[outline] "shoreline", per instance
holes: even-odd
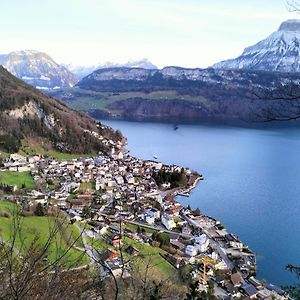
[[[183,205],[181,202],[176,199],[176,196],[183,196],[189,198],[190,196],[189,192],[190,193],[193,189],[197,187],[197,185],[200,180],[204,180],[204,176],[199,174],[195,172],[192,173],[194,177],[190,186],[189,186],[184,189],[176,189],[171,191],[164,197],[172,197],[173,201],[180,204],[183,208],[187,208],[187,206]],[[257,275],[257,270],[256,253],[250,249],[248,245],[244,244],[240,239],[240,238],[223,226],[221,221],[217,221],[217,219],[211,216],[207,215],[202,215],[214,221],[220,225],[228,234],[236,238],[237,241],[243,244],[243,251],[248,251],[249,254],[254,256],[255,258],[254,269],[255,269],[254,273],[255,279]],[[214,239],[212,237],[205,229],[204,233],[212,240]],[[200,226],[194,222],[196,221],[192,220],[193,226],[197,227]],[[187,221],[188,218],[183,218]],[[199,208],[200,210],[200,207],[196,207]],[[229,262],[228,258],[227,259]]]
[[[174,201],[175,201],[176,196],[180,196],[189,197],[190,195],[189,193],[194,189],[196,188],[199,181],[204,180],[204,176],[194,172],[192,176],[195,177],[192,179],[192,183],[184,188],[180,187],[181,188],[176,188],[172,190],[169,191],[165,197],[167,196],[172,197]]]

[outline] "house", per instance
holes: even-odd
[[[120,246],[121,244],[122,246],[121,236],[119,234],[115,234],[109,238],[108,239],[107,241],[112,245],[113,245],[114,248],[119,248]]]
[[[130,184],[134,184],[135,183],[135,179],[132,174],[127,174],[125,177],[127,183]]]
[[[170,230],[176,227],[176,223],[174,221],[173,217],[169,215],[164,213],[161,218],[161,221],[164,226],[169,230]]]
[[[262,287],[262,283],[254,277],[252,276],[247,280],[257,288],[260,289]]]
[[[225,262],[223,260],[214,266],[216,270],[227,270],[227,266]]]
[[[192,245],[187,245],[185,249],[185,253],[189,256],[196,256],[198,252],[196,247]]]
[[[102,235],[106,234],[108,230],[109,226],[107,224],[103,223],[99,224],[98,228],[98,232]]]
[[[227,234],[226,233],[225,238],[227,242],[228,244],[229,242],[230,247],[235,248],[242,249],[244,247],[243,243],[238,240],[233,234]]]
[[[105,249],[107,250],[104,250],[101,254],[101,255],[100,259],[104,261],[108,261],[113,259],[118,258],[118,252],[113,250]]]
[[[70,218],[71,222],[72,220],[75,221],[81,221],[82,219],[80,215],[80,214],[75,211],[71,209],[70,209],[66,211],[68,212],[67,213]]]
[[[77,197],[78,200],[91,200],[92,199],[92,195],[90,194],[78,194]]]
[[[179,216],[180,209],[182,208],[179,207],[174,206],[170,207],[170,208],[166,210],[166,213],[170,214],[174,216]]]
[[[283,294],[284,296],[284,291],[279,287],[272,284],[268,284],[266,287],[267,289],[278,294],[282,296]]]
[[[232,283],[234,287],[240,287],[244,281],[243,278],[239,272],[231,274],[230,278],[231,282]]]
[[[245,283],[242,287],[242,290],[251,298],[255,298],[258,292],[258,291],[253,285],[249,283]]]
[[[155,219],[153,214],[146,213],[145,212],[144,217],[145,222],[151,225],[155,223]]]
[[[231,282],[227,280],[224,282],[224,286],[226,290],[230,295],[234,295],[237,291],[237,287],[236,289]]]
[[[182,243],[176,240],[172,240],[171,238],[170,243],[175,249],[181,250],[179,251],[184,251],[185,247],[186,246]]]
[[[227,276],[224,274],[219,274],[221,275],[217,275],[215,278],[217,284],[221,286],[223,286],[225,282]]]
[[[198,251],[201,252],[206,252],[208,248],[209,244],[209,240],[205,234],[202,234],[202,235],[195,237],[195,246],[196,246]]]
[[[116,185],[117,185],[115,180],[108,180],[107,182],[107,186],[110,187],[116,187]]]
[[[120,185],[124,184],[124,178],[123,177],[119,175],[120,176],[115,176],[115,179],[118,185]]]
[[[19,154],[15,153],[14,154],[10,154],[10,158],[8,159],[15,161],[26,162],[26,157],[23,156]]]
[[[139,251],[135,248],[133,246],[129,245],[125,250],[130,256],[137,256],[139,253]]]
[[[179,269],[181,261],[182,261],[182,258],[176,257],[172,255],[168,254],[167,253],[164,257],[166,260],[176,268]]]
[[[183,226],[182,229],[182,234],[189,235],[191,235],[192,231],[191,227],[187,224]]]
[[[118,159],[122,160],[124,157],[124,155],[122,151],[120,150],[115,150],[114,146],[111,151],[111,155],[114,159]]]
[[[144,220],[149,224],[154,224],[155,220],[159,219],[160,217],[160,211],[154,208],[149,208],[151,209],[147,209],[143,216]]]

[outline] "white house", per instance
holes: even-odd
[[[149,224],[154,224],[155,220],[159,219],[160,217],[160,212],[156,209],[152,208],[150,209],[149,209],[145,212],[144,217],[145,222],[147,222]]]
[[[197,236],[195,238],[195,245],[198,251],[201,252],[206,252],[208,248],[209,244],[209,240],[205,234],[201,234],[203,235]]]
[[[127,173],[126,178],[127,183],[132,184],[136,183],[135,182],[135,179],[132,174],[128,174]]]
[[[164,226],[169,230],[170,230],[176,227],[176,223],[174,221],[173,217],[167,214],[163,214],[161,218],[161,221]]]
[[[145,222],[146,222],[151,225],[155,223],[155,219],[152,213],[152,215],[145,214],[144,217]]]
[[[100,234],[103,235],[107,233],[109,226],[106,224],[101,224],[100,226],[99,224],[99,229],[98,229]]]
[[[192,245],[187,245],[185,249],[185,253],[189,256],[196,256],[198,252],[196,247]]]
[[[121,176],[115,176],[115,179],[118,185],[120,185],[124,184],[124,178]]]

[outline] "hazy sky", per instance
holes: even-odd
[[[60,63],[71,63],[77,65],[90,65],[108,61],[124,62],[130,59],[140,59],[146,57],[160,67],[167,65],[178,65],[186,67],[206,67],[218,61],[239,55],[245,47],[255,43],[277,29],[283,20],[295,18],[300,18],[298,14],[288,12],[285,0],[0,0],[1,15],[0,20],[0,53],[23,49],[31,49],[43,51],[47,53]]]

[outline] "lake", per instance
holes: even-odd
[[[189,204],[194,208],[199,207],[202,213],[219,219],[228,230],[235,234],[257,254],[258,272],[258,278],[263,278],[275,284],[283,285],[297,282],[296,278],[284,269],[287,264],[300,264],[300,129],[296,128],[268,126],[254,129],[219,126],[189,125],[182,125],[175,131],[172,124],[149,123],[117,121],[102,121],[106,124],[116,129],[120,129],[128,139],[128,145],[131,155],[146,159],[153,159],[153,155],[158,155],[158,159],[164,163],[189,167],[204,175],[205,180],[200,182],[188,198],[177,198],[184,206]]]

